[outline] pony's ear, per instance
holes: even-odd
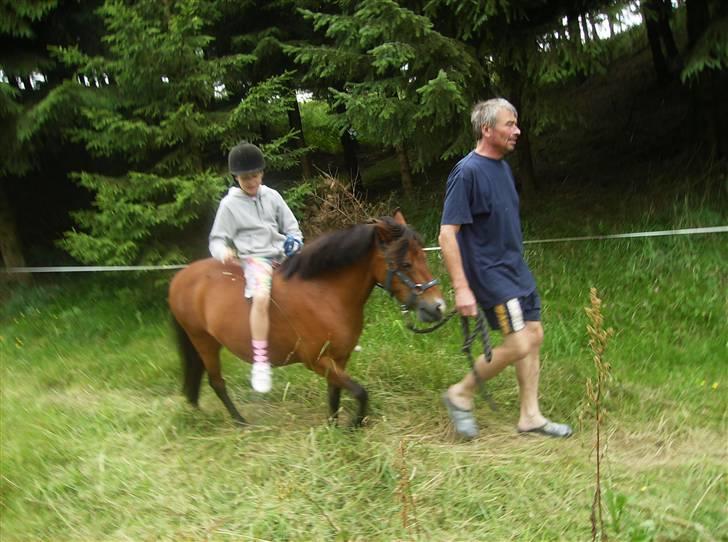
[[[400,209],[401,208],[397,208],[393,211],[392,216],[397,224],[404,225],[406,225],[406,221],[404,216]]]

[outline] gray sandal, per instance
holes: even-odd
[[[535,434],[561,438],[567,438],[573,434],[572,428],[567,424],[556,423],[549,420],[547,420],[545,424],[539,427],[527,430],[522,430],[518,429],[518,432],[522,434]]]
[[[446,391],[442,396],[442,400],[445,406],[456,433],[461,439],[470,440],[478,436],[479,430],[475,419],[471,410],[462,409],[454,405],[449,398]]]

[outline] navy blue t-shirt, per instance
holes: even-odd
[[[478,302],[485,308],[489,308],[513,298],[525,296],[533,292],[536,287],[535,281],[523,257],[523,245],[519,211],[519,200],[510,166],[505,161],[487,158],[472,151],[455,165],[448,178],[441,224],[461,226],[457,238],[467,279]]]

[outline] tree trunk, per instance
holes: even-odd
[[[686,3],[686,22],[688,41],[688,49],[691,50],[705,30],[709,23],[710,17],[708,5],[706,0],[688,0]]]
[[[653,62],[659,81],[664,82],[670,79],[679,72],[681,63],[680,57],[669,22],[672,8],[670,4],[664,0],[641,0],[641,9],[653,58]]]
[[[666,60],[662,51],[659,25],[657,22],[657,15],[653,8],[654,1],[643,1],[641,3],[641,8],[648,41],[651,51],[654,66],[658,81],[663,83],[669,80],[669,72]]]
[[[340,139],[344,153],[345,166],[351,182],[354,194],[358,197],[364,197],[363,185],[358,160],[358,144],[356,140],[351,134],[348,128],[341,134]]]
[[[530,139],[524,125],[524,130],[519,137],[516,150],[518,161],[521,192],[521,198],[528,203],[533,201],[537,189]]]
[[[586,43],[592,40],[591,39],[587,22],[586,15],[582,14],[579,18],[581,25],[581,30],[583,35],[583,39],[585,43]]]
[[[618,21],[616,18],[612,13],[608,13],[607,16],[609,31],[609,36],[610,38],[614,37],[615,33],[615,21],[618,25]]]
[[[297,131],[299,135],[296,139],[296,143],[299,149],[306,147],[299,104],[294,93],[293,107],[288,112],[289,126],[293,129]],[[309,178],[313,177],[313,169],[310,156],[307,152],[301,159],[302,172],[303,178]]]
[[[405,145],[397,145],[395,148],[399,163],[400,175],[403,188],[406,197],[412,197],[414,193],[413,182],[410,163],[407,151]]]
[[[597,28],[596,23],[596,17],[590,14],[588,15],[587,15],[591,28],[592,32],[592,36],[595,41],[599,41],[600,39]]]
[[[13,213],[6,194],[4,188],[0,185],[0,254],[6,268],[17,267],[25,267],[25,261],[21,250]],[[25,283],[30,282],[31,278],[30,273],[14,273],[10,274],[2,274],[9,280],[16,280]]]
[[[537,189],[537,184],[532,155],[532,151],[528,134],[529,128],[528,113],[524,114],[522,110],[522,100],[524,83],[521,74],[512,68],[506,68],[503,73],[503,78],[510,92],[510,101],[514,106],[518,112],[518,121],[521,131],[516,147],[516,155],[519,167],[518,186],[522,200],[526,203],[532,200]]]
[[[661,0],[657,2],[658,10],[658,22],[661,38],[665,47],[668,60],[671,64],[677,62],[679,57],[679,53],[670,25],[670,21],[672,14],[672,7],[670,2],[666,0]]]
[[[569,37],[569,41],[574,44],[580,44],[581,40],[580,37],[579,22],[579,18],[578,13],[570,10],[567,14],[567,24]]]

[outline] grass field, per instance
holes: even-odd
[[[510,368],[489,385],[500,410],[493,412],[483,400],[476,408],[483,435],[471,443],[454,442],[440,398],[442,390],[467,369],[456,321],[432,335],[414,336],[403,327],[396,305],[378,290],[370,298],[361,352],[353,354],[350,371],[371,393],[371,414],[365,429],[358,431],[327,425],[325,382],[299,365],[275,371],[273,393],[261,398],[248,389],[248,367],[226,354],[224,368],[231,394],[253,426],[236,429],[211,389],[204,385],[199,412],[186,405],[180,393],[179,364],[165,305],[166,273],[133,277],[79,275],[39,279],[34,287],[6,291],[0,315],[1,470],[0,537],[3,541],[52,540],[591,540],[590,510],[595,489],[594,412],[586,397],[586,381],[596,376],[586,330],[590,287],[599,288],[606,325],[615,329],[605,356],[612,370],[604,405],[608,413],[602,434],[606,441],[602,478],[607,533],[612,540],[727,540],[728,382],[726,235],[716,235],[527,245],[527,258],[540,285],[546,338],[542,359],[542,408],[547,416],[572,423],[578,429],[573,439],[558,441],[516,435],[517,388]],[[576,211],[580,204],[561,197],[557,208],[525,220],[526,238],[725,224],[726,214],[714,203],[684,200],[664,212],[632,213],[626,204],[599,202],[603,210]],[[432,245],[435,226],[431,215],[412,212]],[[430,255],[431,266],[443,279],[445,275],[437,253]],[[343,407],[350,412],[354,402],[345,396]]]

